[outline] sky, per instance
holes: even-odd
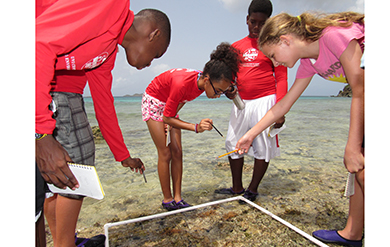
[[[25,224],[20,224],[20,220],[31,219],[33,207],[28,210],[20,210],[20,205],[33,205],[35,198],[32,173],[36,172],[32,162],[35,158],[35,142],[33,136],[35,121],[35,98],[33,93],[35,89],[35,10],[35,1],[23,0],[21,1],[1,1],[0,6],[0,20],[3,35],[0,43],[2,47],[0,65],[2,76],[0,104],[2,112],[2,141],[8,145],[2,153],[1,173],[11,177],[0,182],[1,188],[9,188],[11,183],[12,190],[6,189],[2,191],[5,198],[12,198],[12,203],[4,203],[3,211],[11,212],[4,219],[9,229],[19,229],[19,231],[7,231],[8,239],[20,238],[20,231],[24,234],[23,240],[31,244],[35,237],[34,222],[30,220]],[[365,8],[369,10],[366,25],[366,65],[365,102],[365,162],[368,166],[366,180],[365,211],[365,246],[380,246],[389,229],[385,225],[390,219],[387,201],[383,188],[388,188],[390,169],[388,162],[388,145],[384,145],[390,138],[390,128],[387,128],[384,117],[388,111],[390,86],[387,77],[388,70],[386,29],[388,10],[382,1],[369,0],[365,3],[361,0],[273,0],[274,15],[283,11],[296,16],[307,10],[326,12],[337,12],[349,10],[364,12]],[[143,8],[154,8],[162,10],[169,16],[172,27],[172,40],[167,52],[162,58],[155,60],[149,68],[138,71],[126,63],[123,50],[119,51],[115,68],[113,72],[114,78],[112,90],[114,96],[121,96],[127,94],[142,93],[153,78],[167,69],[179,67],[201,69],[212,51],[220,42],[226,41],[231,43],[245,37],[248,31],[245,21],[250,0],[199,0],[195,1],[175,0],[131,0],[130,9],[136,13]],[[337,94],[345,85],[325,80],[315,75],[313,80],[303,95],[320,95],[327,96]],[[289,69],[289,87],[293,83],[297,68]],[[23,197],[15,197],[14,191],[23,191]],[[85,90],[87,96],[90,90]]]
[[[113,74],[112,92],[114,96],[122,96],[128,94],[143,93],[152,79],[161,73],[172,68],[186,68],[202,70],[209,58],[209,54],[214,50],[219,43],[224,42],[232,43],[248,35],[248,31],[246,23],[247,10],[251,0],[200,0],[194,1],[172,0],[167,1],[155,0],[130,0],[130,9],[135,13],[145,8],[156,8],[167,14],[170,20],[172,32],[171,43],[163,57],[153,60],[151,66],[140,71],[130,66],[125,59],[124,49],[120,46]],[[294,15],[298,15],[305,11],[316,11],[330,13],[350,10],[364,13],[364,4],[363,0],[287,0],[273,0],[273,15],[284,12]],[[316,74],[303,96],[325,96],[336,95],[346,84],[324,80]],[[288,80],[289,88],[293,84],[299,61],[293,68],[288,70]],[[84,96],[90,96],[89,88],[85,88]]]

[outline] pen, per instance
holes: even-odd
[[[211,124],[214,129],[223,137],[223,134],[212,124]]]

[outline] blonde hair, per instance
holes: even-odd
[[[343,12],[332,14],[314,14],[306,12],[297,17],[292,16],[286,13],[279,14],[267,20],[260,33],[258,41],[258,44],[260,48],[265,44],[275,44],[279,42],[281,35],[292,34],[296,35],[299,38],[309,41],[315,41],[320,38],[324,29],[329,26],[347,27],[352,25],[352,23],[359,23],[364,25],[364,14],[353,12]]]

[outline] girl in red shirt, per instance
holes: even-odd
[[[212,119],[206,118],[201,120],[200,123],[189,123],[179,119],[177,114],[186,102],[194,100],[204,92],[208,98],[218,98],[228,90],[229,90],[232,82],[238,71],[238,63],[239,59],[235,49],[226,43],[222,43],[210,54],[210,59],[206,64],[202,73],[201,71],[186,69],[173,69],[165,72],[156,77],[149,85],[145,91],[142,101],[142,111],[143,119],[147,124],[149,131],[158,151],[158,172],[161,186],[164,198],[162,202],[163,209],[172,210],[191,206],[181,198],[182,167],[183,168],[181,137],[181,129],[192,131],[199,133],[212,129]],[[170,182],[171,176],[173,183],[173,196],[171,191]],[[166,135],[166,127],[170,129]]]

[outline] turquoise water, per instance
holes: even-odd
[[[271,160],[269,169],[259,187],[259,191],[261,195],[282,193],[287,190],[291,191],[291,186],[300,187],[306,180],[296,181],[275,179],[281,174],[299,171],[305,179],[309,180],[310,174],[317,174],[324,170],[334,171],[335,176],[343,176],[343,154],[348,134],[349,122],[350,98],[316,97],[301,97],[286,116],[286,122],[287,128],[279,135],[279,141],[281,148],[281,156]],[[162,196],[157,171],[157,153],[141,114],[141,97],[117,97],[115,103],[119,123],[123,133],[124,139],[132,157],[141,158],[146,168],[145,172],[148,183],[144,182],[142,175],[134,173],[128,168],[122,167],[120,163],[115,161],[108,147],[105,142],[96,144],[96,167],[106,195],[104,199],[100,201],[88,198],[84,201],[77,228],[84,229],[89,227],[97,222],[102,225],[115,219],[123,219],[134,213],[140,213],[147,215],[162,212],[161,205]],[[219,169],[218,165],[229,162],[226,157],[216,160],[217,155],[225,153],[224,144],[226,140],[213,130],[198,134],[188,131],[182,131],[183,157],[184,161],[182,193],[183,198],[189,203],[195,205],[210,201],[215,199],[213,192],[216,188],[231,186],[231,177],[229,169]],[[224,97],[217,99],[208,99],[202,96],[195,100],[186,104],[179,113],[182,120],[194,123],[199,121],[203,118],[213,118],[214,125],[226,136],[232,102]],[[97,125],[91,98],[85,98],[85,105],[89,120],[92,126]],[[244,175],[243,180],[245,187],[249,183],[251,175]],[[245,161],[250,166],[253,161],[249,156]],[[329,180],[330,186],[333,181]]]

